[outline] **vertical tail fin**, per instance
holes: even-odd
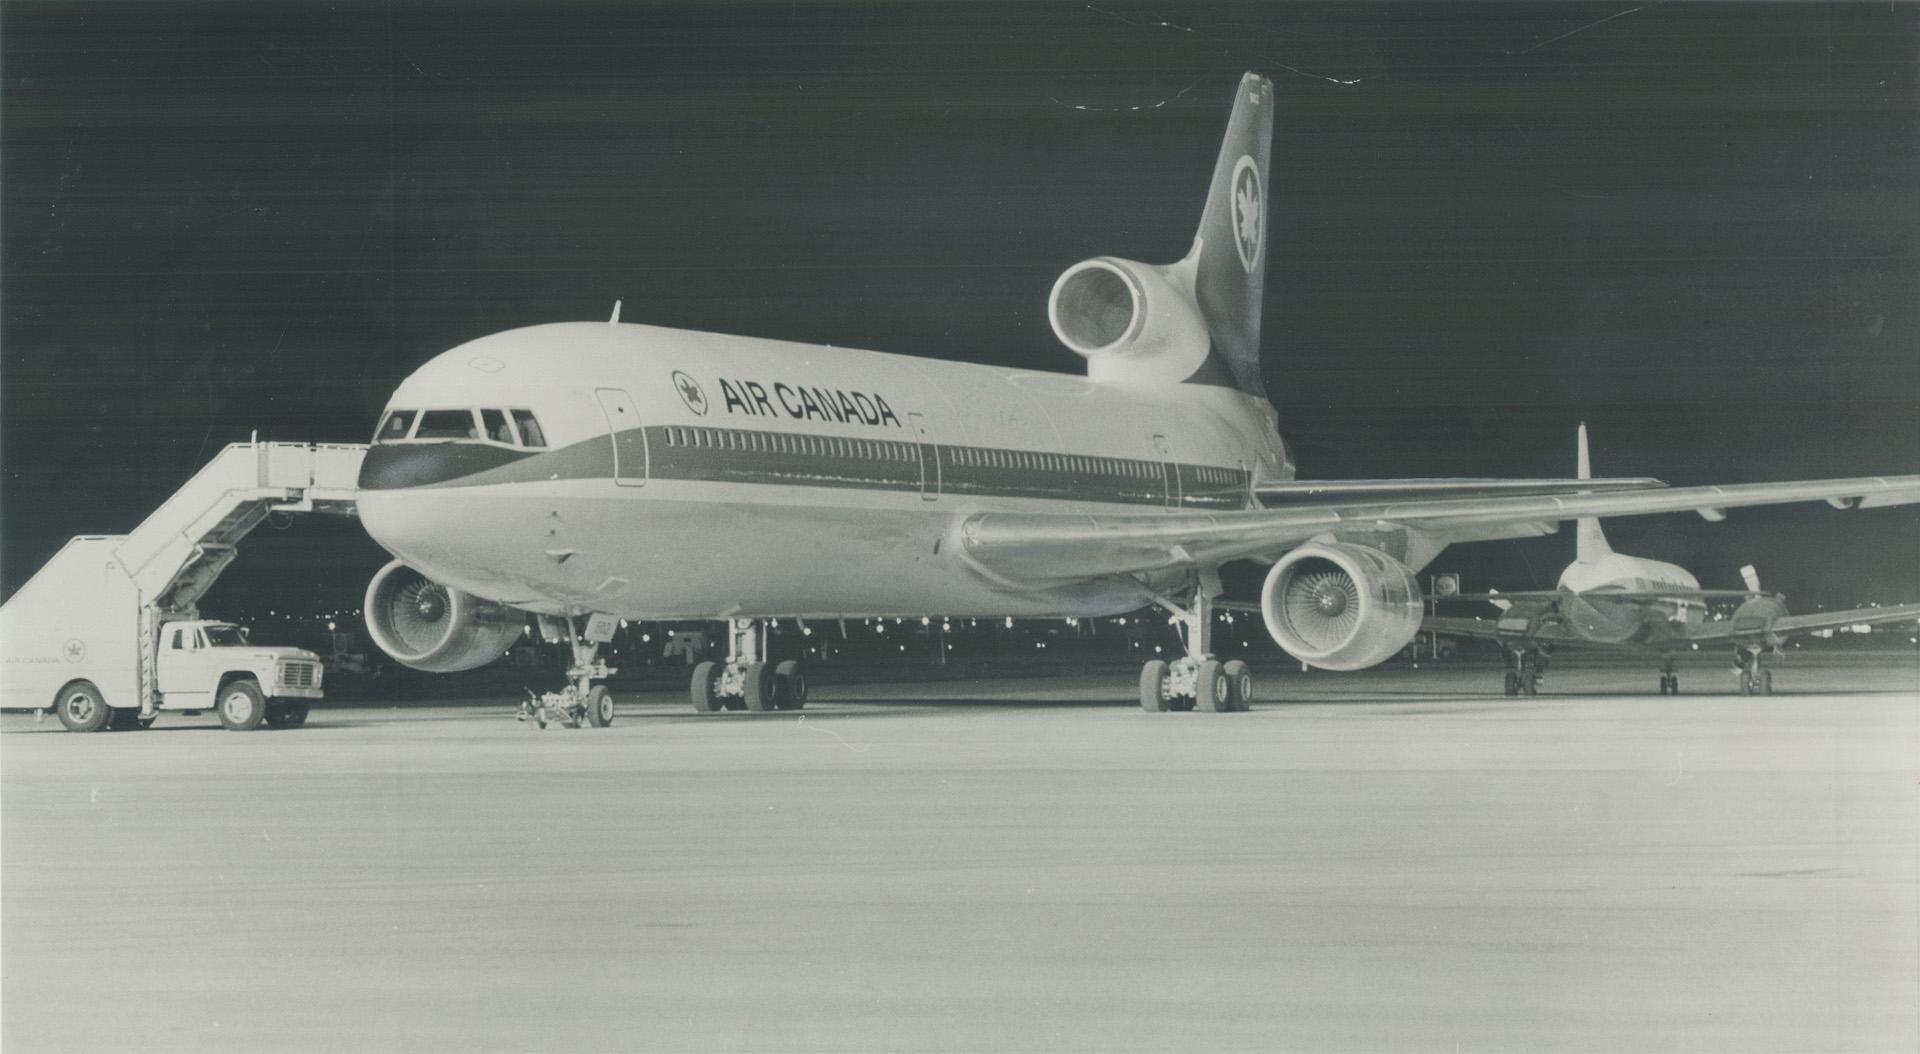
[[[1268,178],[1275,104],[1272,81],[1250,72],[1242,78],[1218,158],[1195,242],[1185,262],[1194,265],[1195,294],[1208,325],[1213,347],[1226,364],[1237,388],[1265,398],[1260,362],[1260,331],[1268,229]]]
[[[1591,563],[1613,553],[1596,518],[1584,518],[1577,521],[1576,549],[1576,562]],[[1583,422],[1578,426],[1577,441],[1577,478],[1584,480],[1592,478],[1587,426]]]

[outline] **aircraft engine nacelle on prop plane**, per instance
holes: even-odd
[[[392,658],[406,666],[427,672],[450,673],[476,669],[498,660],[525,633],[526,613],[436,582],[396,560],[384,566],[372,579],[364,600],[365,622],[375,643]]]
[[[1420,630],[1424,612],[1421,593],[1412,569],[1374,548],[1346,543],[1312,543],[1294,549],[1271,567],[1261,591],[1261,610],[1267,629],[1277,644],[1303,662],[1328,670],[1349,671],[1373,666],[1403,649]]]

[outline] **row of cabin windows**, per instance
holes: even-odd
[[[390,411],[376,432],[375,443],[391,443],[409,440],[443,441],[448,440],[477,440],[524,448],[545,448],[547,444],[544,432],[530,410],[522,409],[465,408],[424,410],[398,409]]]
[[[898,442],[803,435],[758,431],[670,426],[665,429],[667,446],[683,447],[882,461],[915,462],[917,458],[912,445]]]
[[[917,460],[913,446],[907,443],[743,430],[671,426],[664,429],[667,446],[853,459],[910,462]],[[1155,462],[987,448],[951,447],[954,466],[1020,470],[1065,472],[1158,481],[1163,467]],[[1194,466],[1196,482],[1229,486],[1235,482],[1235,472],[1210,466]]]

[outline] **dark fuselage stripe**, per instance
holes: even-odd
[[[908,439],[872,439],[760,430],[651,425],[480,468],[460,443],[376,445],[370,449],[360,477],[363,489],[394,489],[400,486],[460,487],[566,479],[664,480],[827,487],[964,496],[1024,498],[1195,508],[1235,509],[1248,507],[1249,473],[1241,468],[962,445],[921,443]],[[420,451],[443,451],[447,473],[437,478],[421,463],[431,458]]]

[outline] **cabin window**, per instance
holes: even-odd
[[[479,439],[481,435],[474,412],[469,409],[455,410],[429,410],[422,413],[414,435],[416,439],[452,440],[463,439]]]
[[[377,431],[375,442],[390,442],[405,439],[412,428],[416,412],[412,410],[394,410],[389,412]]]
[[[522,409],[515,409],[509,412],[513,421],[517,428],[521,445],[530,448],[544,448],[548,444],[543,431],[530,410]]]

